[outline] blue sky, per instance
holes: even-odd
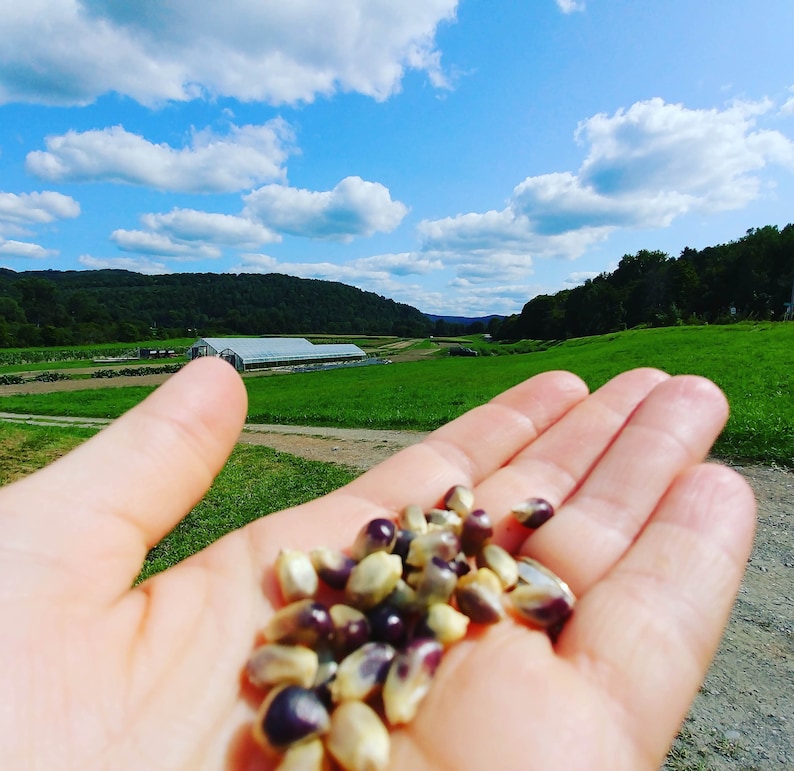
[[[794,4],[789,0],[351,0],[232,0],[197,2],[193,0],[29,0],[0,6],[0,265],[14,270],[122,268],[150,274],[181,272],[271,272],[340,281],[434,313],[472,316],[516,313],[530,297],[568,287],[616,266],[622,254],[659,248],[676,257],[685,246],[700,248],[737,239],[750,227],[794,223]]]

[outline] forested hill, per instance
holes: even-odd
[[[0,346],[66,345],[139,340],[160,337],[238,334],[246,335],[327,333],[350,334],[390,334],[404,336],[425,336],[433,326],[418,309],[340,283],[297,278],[279,274],[175,274],[151,276],[120,270],[14,272],[0,268]]]
[[[794,225],[790,224],[781,230],[774,226],[752,229],[737,241],[700,250],[686,248],[677,259],[659,251],[643,251],[622,257],[615,272],[602,274],[575,288],[533,298],[524,307],[521,313],[504,321],[497,332],[500,339],[561,339],[607,333],[640,325],[665,326],[680,324],[723,323],[743,319],[776,320],[784,317],[786,302],[791,302],[794,277]]]

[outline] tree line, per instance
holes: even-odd
[[[0,269],[0,347],[83,345],[192,336],[203,336],[332,333],[337,334],[376,334],[421,337],[432,333],[433,324],[417,309],[341,283],[292,277],[279,274],[175,274],[151,276],[120,270],[14,272]]]
[[[642,250],[633,255],[625,255],[613,272],[603,273],[579,286],[550,295],[538,295],[525,304],[520,314],[507,318],[493,330],[494,336],[502,340],[537,339],[564,339],[606,333],[639,326],[668,326],[681,324],[726,323],[742,319],[777,320],[784,318],[787,303],[792,301],[792,284],[794,280],[794,225],[790,224],[779,230],[776,225],[748,230],[745,236],[733,242],[697,250],[687,247],[676,259],[661,251]]]

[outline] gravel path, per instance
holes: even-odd
[[[794,769],[794,531],[792,516],[794,509],[794,473],[786,469],[758,466],[735,466],[736,470],[747,478],[756,493],[759,507],[756,542],[730,622],[714,663],[664,766],[665,770],[737,771]],[[265,445],[278,450],[314,460],[339,463],[363,471],[425,436],[419,432],[364,430],[246,424],[240,442]],[[98,426],[108,421],[26,416],[0,413],[0,420],[18,420],[55,425],[72,424]]]

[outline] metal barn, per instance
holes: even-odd
[[[214,356],[222,358],[230,363],[240,372],[276,367],[334,362],[356,361],[366,359],[367,355],[361,348],[352,344],[314,344],[304,338],[200,338],[187,350],[187,358],[192,359],[204,356]]]

